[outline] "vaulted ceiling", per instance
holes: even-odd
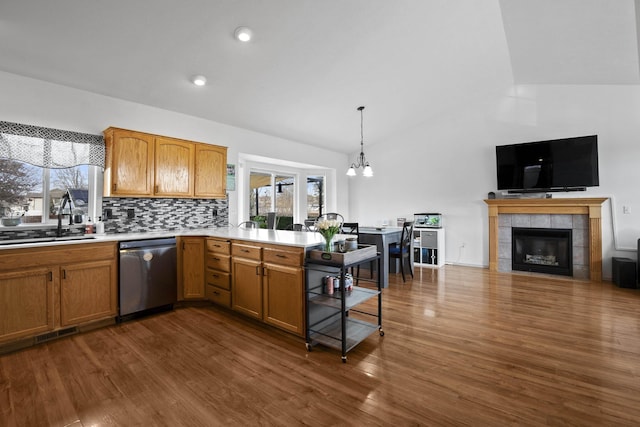
[[[24,0],[0,2],[0,70],[182,113],[343,152],[357,151],[360,139],[360,117],[356,107],[365,104],[364,119],[365,144],[374,144],[471,101],[498,94],[514,84],[559,84],[636,85],[640,83],[638,44],[638,0],[184,0],[179,2],[171,0]],[[246,44],[234,39],[233,32],[239,25],[252,28],[254,39]],[[206,75],[208,84],[197,88],[189,82],[194,74]]]

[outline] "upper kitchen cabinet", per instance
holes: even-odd
[[[226,195],[226,172],[227,148],[219,146],[203,144],[196,144],[195,167],[195,192],[194,194],[196,198],[224,198]]]
[[[174,139],[157,137],[155,140],[155,182],[154,195],[160,197],[192,197],[194,194],[194,172],[195,144]]]
[[[110,128],[104,131],[106,150],[106,154],[104,178],[104,196],[119,196],[123,197],[138,196],[152,196],[154,188],[154,157],[155,139],[153,135],[119,129]]]
[[[104,131],[106,147],[106,160],[104,180],[104,197],[164,197],[187,198],[224,198],[226,194],[226,160],[227,148],[223,147],[156,135],[116,128],[109,128]]]

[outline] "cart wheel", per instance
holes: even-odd
[[[380,336],[384,336],[385,334],[383,330],[381,328],[379,332]]]
[[[306,343],[305,345],[308,352],[310,352],[312,349],[312,347],[310,343]]]
[[[342,362],[345,363],[347,362],[347,358],[346,356],[342,356]]]

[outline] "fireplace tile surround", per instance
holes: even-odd
[[[550,214],[498,214],[498,271],[505,272],[512,271],[512,228],[516,227],[529,228],[560,229],[572,229],[573,277],[579,279],[589,279],[589,256],[588,215]]]
[[[489,228],[489,270],[494,271],[511,271],[511,227],[568,228],[573,230],[573,278],[602,281],[602,252],[601,207],[606,198],[554,198],[546,199],[524,198],[522,199],[489,199],[484,201],[488,206]]]

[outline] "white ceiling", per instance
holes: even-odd
[[[216,121],[346,153],[359,150],[360,126],[359,105],[365,105],[364,118],[365,145],[385,140],[464,103],[516,84],[639,84],[636,0],[181,0],[0,0],[0,70]],[[256,37],[246,45],[232,38],[236,26],[250,26]],[[194,73],[207,76],[208,85],[198,89],[188,81]]]

